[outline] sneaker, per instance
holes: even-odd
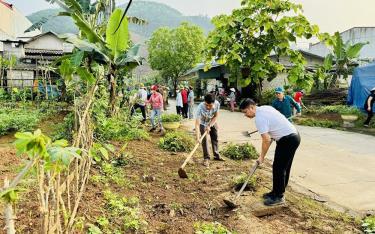
[[[203,161],[203,165],[208,168],[209,166],[209,161],[210,160],[206,159]]]
[[[273,196],[273,191],[270,192],[266,193],[265,193],[262,195],[263,199],[267,199]]]
[[[219,161],[223,162],[226,161],[224,158],[220,157],[215,157],[214,159],[215,161]]]
[[[364,127],[368,128],[369,126],[369,124],[364,124]]]
[[[149,130],[149,132],[153,132],[157,129],[155,128],[153,128]]]
[[[264,205],[269,206],[285,205],[285,200],[283,196],[282,197],[278,197],[273,195],[269,197],[264,201]]]

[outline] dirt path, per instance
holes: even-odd
[[[295,158],[291,177],[293,182],[306,188],[313,192],[325,197],[341,206],[360,212],[365,212],[371,210],[375,210],[375,175],[374,171],[375,165],[375,153],[374,149],[375,141],[375,137],[360,134],[328,129],[297,126],[302,138],[302,142]],[[220,140],[222,143],[231,142],[251,142],[260,150],[260,135],[255,133],[250,139],[242,133],[248,130],[256,130],[254,120],[246,119],[241,113],[222,110],[220,114],[219,122]],[[193,129],[193,121],[185,121],[184,123],[189,129]],[[272,161],[275,144],[274,144],[267,157]],[[174,111],[174,104],[172,100],[170,109]]]

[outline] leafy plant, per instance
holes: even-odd
[[[162,116],[162,122],[180,122],[182,119],[181,115],[173,114],[165,114],[163,115]]]
[[[226,227],[221,224],[217,222],[212,223],[204,222],[197,222],[195,223],[194,224],[194,230],[195,234],[233,234],[236,232],[232,232],[226,228]]]
[[[362,222],[362,225],[361,225],[363,229],[364,232],[367,233],[375,233],[375,216],[368,216],[370,217],[366,217]]]
[[[194,146],[194,142],[192,138],[185,133],[177,131],[175,132],[171,132],[167,133],[165,137],[161,138],[159,142],[159,147],[162,149],[174,152],[186,152],[190,151],[193,147]]]
[[[238,176],[233,179],[232,182],[233,188],[234,186],[236,190],[239,190],[243,185],[245,183],[248,176],[248,174],[244,172]],[[246,187],[244,188],[247,190],[255,190],[255,189],[257,185],[257,179],[256,175],[253,175],[249,180],[249,181]]]
[[[222,155],[231,159],[236,160],[256,159],[260,156],[259,155],[254,146],[248,143],[242,144],[235,144],[231,143],[227,145],[226,145],[224,149],[221,152]]]
[[[5,135],[3,134],[9,133],[13,131],[27,131],[34,130],[34,129],[37,125],[40,119],[40,114],[37,110],[19,109],[0,109],[0,135]]]

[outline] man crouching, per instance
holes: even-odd
[[[279,205],[285,203],[284,195],[286,186],[288,185],[291,167],[295,153],[300,144],[300,135],[296,129],[288,120],[285,116],[271,106],[265,106],[257,107],[255,102],[250,99],[246,99],[241,103],[240,108],[246,117],[251,118],[255,118],[256,127],[262,138],[262,149],[258,161],[260,164],[264,162],[264,159],[268,151],[271,144],[271,139],[275,140],[277,145],[276,148],[273,165],[273,187],[272,191],[263,195],[265,206]]]

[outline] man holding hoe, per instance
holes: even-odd
[[[214,155],[214,160],[221,161],[225,161],[220,156],[218,148],[218,130],[217,121],[220,107],[220,103],[216,100],[214,94],[207,94],[204,98],[204,102],[200,103],[197,108],[195,128],[197,141],[199,141],[200,138],[207,130],[210,135],[213,153]],[[210,158],[208,147],[207,137],[204,137],[202,144],[204,160],[203,163],[204,166],[208,167]]]
[[[246,99],[241,103],[240,108],[246,117],[251,118],[255,118],[255,123],[258,131],[262,138],[262,148],[261,153],[258,159],[259,164],[263,163],[271,144],[271,139],[275,140],[277,145],[276,148],[273,165],[273,187],[272,191],[263,195],[265,205],[270,206],[284,204],[285,202],[284,198],[285,188],[287,187],[288,183],[292,164],[295,153],[300,143],[300,135],[294,126],[289,122],[287,118],[274,108],[270,106],[265,106],[257,107],[255,102],[250,99]]]

